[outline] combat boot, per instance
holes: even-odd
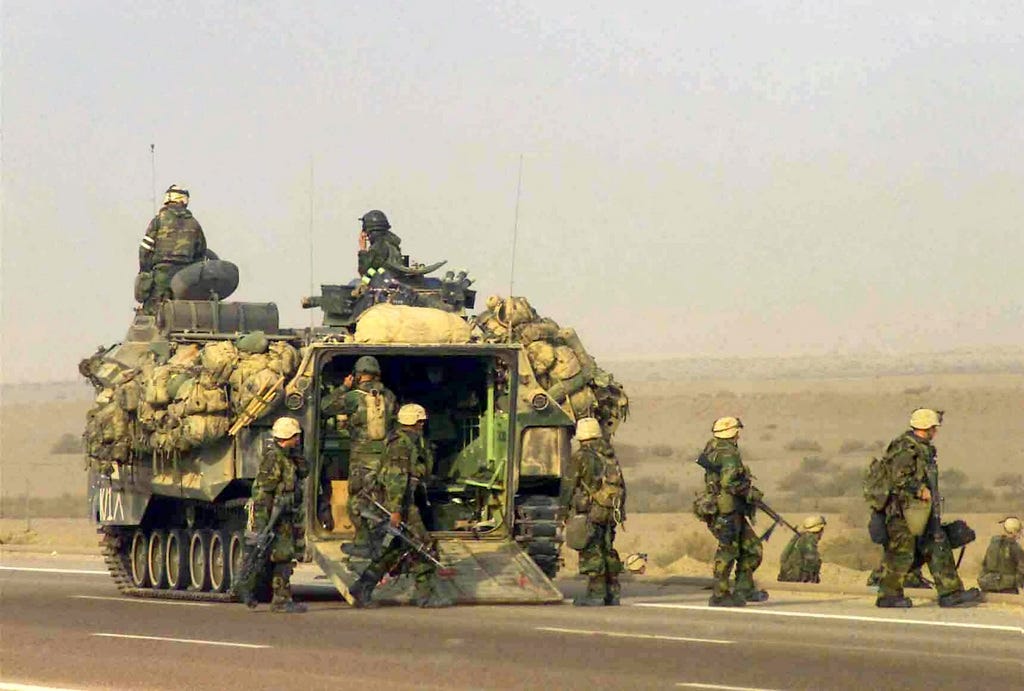
[[[769,595],[767,591],[762,589],[757,589],[749,591],[734,593],[738,597],[742,597],[745,602],[752,603],[758,603],[767,601],[769,599]]]
[[[293,600],[289,600],[285,601],[272,603],[269,610],[273,613],[302,613],[306,612],[308,608],[305,604],[296,602]]]
[[[911,608],[913,604],[912,600],[901,594],[880,596],[876,600],[876,607],[881,608]]]
[[[976,588],[972,588],[968,590],[961,590],[939,597],[938,603],[940,607],[972,607],[984,602],[984,597],[980,590]]]
[[[380,578],[365,571],[349,591],[354,601],[353,606],[356,608],[372,608],[377,606],[372,599],[372,594]]]
[[[746,605],[746,599],[737,594],[731,593],[726,593],[722,595],[712,595],[707,604],[712,607],[742,607]]]

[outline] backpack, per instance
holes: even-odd
[[[382,391],[375,389],[368,392],[356,389],[362,396],[362,400],[366,413],[365,437],[369,440],[380,441],[386,439],[387,423],[385,397]]]
[[[889,499],[892,485],[892,478],[890,457],[888,452],[880,458],[873,457],[865,473],[863,483],[863,497],[873,511],[878,512],[883,511]]]

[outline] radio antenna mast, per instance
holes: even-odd
[[[524,157],[521,152],[519,162],[515,204],[510,267],[509,288],[506,306],[506,316],[508,320],[507,331],[507,339],[510,344],[512,340],[512,327],[511,302],[513,297],[515,268],[517,249],[518,227],[519,210],[520,206],[523,171],[523,161]]]
[[[156,195],[155,152],[155,144],[151,143],[150,145],[151,161],[151,199],[154,215],[157,209],[156,200]]]
[[[309,163],[309,218],[308,235],[309,263],[308,267],[309,273],[309,295],[315,295],[314,288],[313,268],[314,262],[314,202],[315,194],[314,159],[311,152]],[[310,310],[310,327],[314,327],[314,319],[313,310]]]
[[[523,172],[523,154],[521,153],[519,161],[518,172],[518,178],[516,192],[516,197],[514,211],[514,221],[512,237],[512,242],[509,283],[509,297],[512,297],[514,286],[514,278],[517,248],[518,224]]]

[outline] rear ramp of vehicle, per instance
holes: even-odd
[[[562,594],[517,544],[504,540],[489,540],[443,539],[438,541],[440,560],[445,567],[445,574],[438,578],[439,586],[460,604],[538,604],[562,602]],[[340,552],[340,541],[327,541],[314,544],[314,560],[347,600],[351,599],[348,591],[368,564],[367,560],[350,558]],[[381,603],[406,604],[413,598],[413,581],[411,576],[404,574],[396,578],[386,578],[374,592],[374,600]]]

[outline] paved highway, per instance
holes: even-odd
[[[1024,689],[1024,608],[992,604],[969,610],[942,610],[926,597],[911,611],[878,610],[864,597],[775,592],[770,602],[737,611],[705,608],[707,593],[697,585],[680,584],[665,588],[627,586],[622,608],[578,609],[570,606],[466,607],[429,611],[400,607],[353,611],[309,570],[298,573],[296,594],[311,603],[307,615],[271,615],[264,606],[254,613],[239,605],[158,601],[120,597],[96,558],[56,559],[6,554],[0,563],[0,690],[39,687],[70,689],[337,689],[358,687],[400,689],[846,689]],[[569,595],[580,585],[569,579],[561,584]]]

